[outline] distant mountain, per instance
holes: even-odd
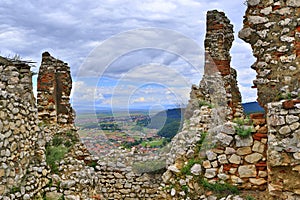
[[[163,111],[159,112],[155,115],[151,117],[150,124],[149,123],[147,127],[152,128],[159,129],[158,133],[156,133],[160,136],[171,139],[172,138],[181,130],[182,124],[183,119],[184,109],[180,108],[173,108],[175,109],[170,109]]]
[[[257,103],[259,102],[247,102],[249,103],[244,103],[242,104],[244,111],[245,114],[248,114],[258,112],[264,112],[264,109]]]
[[[175,109],[170,109],[158,112],[158,113],[153,116],[151,116],[151,121],[149,125],[148,123],[148,127],[151,128],[160,129],[167,124],[175,120],[180,122],[184,113],[184,110],[180,108],[173,108]]]

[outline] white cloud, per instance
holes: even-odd
[[[85,82],[81,81],[76,81],[78,82],[73,82],[72,87],[73,89],[71,93],[71,99],[72,97],[73,104],[77,104],[81,102],[84,103],[94,103],[101,100],[104,100],[103,94],[101,92],[99,88],[92,86],[88,86]]]
[[[256,93],[257,93],[256,89],[254,89],[249,86],[244,86],[241,84],[239,84],[239,88],[241,93],[243,94],[242,99],[243,102],[251,102],[256,101],[256,95],[257,97]]]
[[[142,5],[140,6],[143,9],[141,10],[152,11],[150,12],[161,13],[169,13],[175,9],[176,9],[177,5],[169,1],[161,0],[154,0],[148,1],[150,0],[139,3]]]
[[[140,97],[138,98],[133,100],[132,102],[135,103],[141,102],[145,102],[145,98],[144,97]]]
[[[105,1],[81,0],[67,0],[63,1],[55,0],[49,1],[41,0],[31,1],[25,0],[21,3],[17,0],[1,1],[0,14],[0,43],[2,55],[17,54],[24,58],[32,58],[39,65],[42,52],[47,50],[55,56],[69,63],[73,76],[79,73],[95,74],[98,68],[105,67],[100,64],[94,65],[90,68],[85,68],[80,71],[80,67],[85,59],[95,47],[100,46],[109,38],[114,37],[114,42],[107,46],[105,51],[92,55],[101,60],[110,63],[112,58],[119,59],[108,70],[105,74],[118,79],[122,73],[139,82],[143,79],[148,81],[155,76],[157,82],[168,82],[168,87],[178,91],[182,96],[187,96],[191,87],[174,87],[178,77],[183,78],[190,77],[189,82],[198,83],[202,77],[194,74],[198,71],[191,67],[181,58],[170,54],[170,52],[183,56],[194,65],[203,65],[203,58],[195,58],[202,54],[205,32],[205,11],[214,9],[223,10],[235,26],[236,39],[232,51],[232,64],[237,69],[239,82],[246,87],[250,86],[255,75],[254,71],[249,68],[254,61],[249,45],[238,39],[237,34],[242,25],[243,15],[246,8],[241,1],[216,0],[212,1],[205,0],[201,1],[195,0],[147,0],[143,1],[133,0],[109,0]],[[111,94],[112,87],[101,88],[101,92],[87,81],[83,83],[77,82],[74,87],[88,87],[82,91],[77,89],[78,95],[74,94],[77,102],[91,100],[91,98],[97,99],[103,103],[109,103],[110,99],[103,94]],[[152,63],[157,63],[163,65],[170,65],[179,75],[163,69],[162,74],[149,70],[145,74],[149,73],[149,76],[138,76],[138,70],[128,72],[132,69]],[[115,35],[123,32],[147,27],[153,27],[177,32],[183,36],[166,34],[162,32],[146,32],[128,35],[126,42]],[[152,45],[163,50],[162,52],[154,51],[148,51],[135,52],[126,56],[129,50]],[[244,99],[251,99],[250,95],[256,96],[254,92],[248,93],[246,89],[242,88]],[[183,35],[190,39],[190,43],[185,43]],[[130,92],[130,88],[122,91]],[[196,47],[201,51],[195,51]],[[189,88],[185,92],[183,88]],[[169,74],[170,79],[166,80]],[[91,58],[91,63],[95,64]]]

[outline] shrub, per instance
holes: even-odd
[[[54,146],[58,146],[62,144],[63,142],[63,138],[58,135],[55,135],[52,140],[53,147]]]
[[[58,173],[58,163],[63,159],[65,155],[68,152],[68,148],[62,145],[58,145],[60,146],[46,146],[46,162],[50,167],[53,173]]]

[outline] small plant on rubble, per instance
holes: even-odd
[[[210,109],[213,108],[213,105],[210,103],[204,100],[200,100],[198,101],[199,107],[206,106],[208,106]]]
[[[253,130],[251,120],[248,118],[244,119],[237,119],[233,121],[237,124],[235,127],[234,127],[237,134],[238,135],[243,138],[245,138],[249,136],[252,132]]]

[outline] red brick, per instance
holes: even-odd
[[[265,162],[260,162],[254,165],[257,167],[267,167],[267,163]]]
[[[214,62],[222,76],[225,76],[230,74],[230,61],[226,60],[214,60]]]
[[[263,138],[267,138],[267,134],[260,133],[257,133],[253,134],[253,139],[255,140],[259,140],[259,141]]]
[[[263,113],[252,113],[254,114],[250,114],[250,118],[253,119],[264,119],[265,118],[265,114]]]
[[[224,171],[229,171],[231,167],[231,164],[224,164],[223,167]]]
[[[274,55],[278,58],[279,58],[284,55],[286,54],[282,52],[274,52]]]
[[[266,170],[266,166],[264,167],[257,167],[256,166],[257,170],[261,171],[265,171]]]
[[[210,30],[219,30],[224,28],[224,25],[222,24],[211,24],[213,25],[209,25],[207,29]]]
[[[277,10],[281,8],[281,6],[277,5],[273,6],[272,9],[273,11]]]
[[[283,108],[286,109],[290,109],[294,108],[295,103],[291,100],[286,100],[288,101],[284,101],[282,104]]]

